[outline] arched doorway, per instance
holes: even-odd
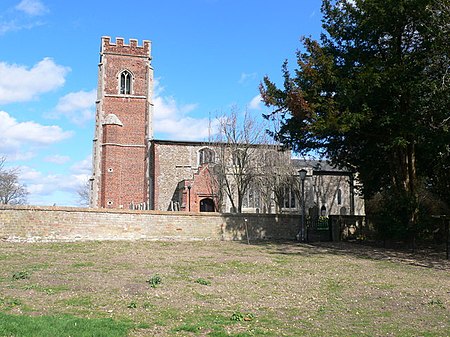
[[[214,203],[213,199],[209,198],[205,198],[200,201],[200,212],[214,212],[215,210]]]

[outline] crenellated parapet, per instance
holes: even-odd
[[[125,43],[123,38],[117,36],[114,44],[111,40],[111,37],[105,35],[102,39],[102,48],[101,52],[104,53],[121,54],[125,55],[140,56],[151,58],[151,41],[147,40],[143,40],[140,46],[137,39],[129,39],[129,44]]]

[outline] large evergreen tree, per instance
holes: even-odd
[[[303,39],[304,52],[297,52],[297,68],[293,74],[289,71],[287,62],[283,65],[284,85],[281,89],[266,76],[260,88],[265,105],[275,108],[269,118],[281,114],[283,121],[282,127],[274,136],[283,143],[288,144],[301,153],[313,151],[320,152],[337,165],[358,172],[364,187],[363,192],[367,198],[381,191],[399,203],[398,211],[409,228],[415,228],[418,221],[420,199],[419,192],[422,187],[432,188],[444,200],[449,201],[450,125],[450,0],[324,0],[322,5],[324,33],[319,42],[307,37]]]

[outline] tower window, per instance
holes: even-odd
[[[122,72],[120,76],[120,94],[128,95],[131,94],[131,86],[132,76],[130,72],[125,70],[125,71]]]

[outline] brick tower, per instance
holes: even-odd
[[[129,44],[125,44],[123,38],[116,38],[116,43],[112,43],[110,37],[102,37],[101,44],[96,109],[96,120],[95,135],[93,147],[93,175],[91,179],[91,195],[90,206],[106,208],[128,208],[131,203],[148,203],[149,195],[148,190],[149,166],[147,153],[152,134],[152,115],[153,105],[152,101],[153,71],[150,63],[151,59],[151,42],[144,40],[142,46],[138,46],[138,40],[130,39]]]

